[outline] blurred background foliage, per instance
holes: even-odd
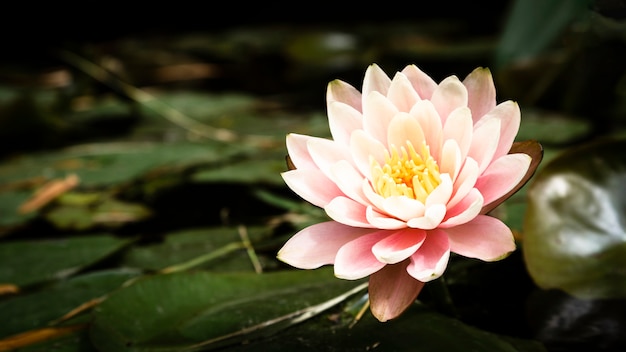
[[[524,0],[520,1],[370,4],[357,8],[322,2],[299,4],[170,4],[166,7],[134,9],[127,4],[94,4],[89,8],[46,5],[9,7],[5,14],[20,20],[2,23],[0,67],[0,319],[0,350],[48,351],[189,350],[319,350],[520,351],[622,350],[626,344],[624,315],[626,239],[624,129],[626,125],[626,4],[625,0]],[[501,262],[487,264],[453,256],[445,278],[454,309],[440,299],[441,281],[427,287],[413,307],[397,320],[381,325],[365,311],[363,283],[337,280],[327,268],[308,272],[293,270],[275,259],[276,250],[300,228],[327,219],[322,211],[300,200],[286,188],[279,173],[286,170],[284,138],[290,132],[329,137],[324,102],[327,82],[339,78],[359,88],[367,65],[377,62],[388,74],[414,63],[438,81],[453,73],[461,78],[480,65],[491,69],[500,100],[517,100],[523,112],[519,140],[537,139],[544,147],[544,159],[533,181],[493,212],[514,230],[521,249]]]

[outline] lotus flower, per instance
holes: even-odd
[[[415,65],[409,65],[391,79],[374,63],[366,70],[362,92],[339,79],[329,83],[327,93],[327,111],[332,139],[295,134],[288,134],[286,144],[293,169],[281,174],[287,185],[304,200],[322,208],[332,220],[307,227],[293,236],[278,253],[279,259],[297,268],[314,269],[324,265],[333,265],[337,278],[355,280],[369,276],[369,297],[372,314],[382,322],[397,317],[415,300],[426,282],[439,278],[446,269],[451,252],[464,256],[489,261],[502,259],[517,248],[511,231],[501,220],[485,214],[513,193],[530,177],[532,157],[525,152],[509,153],[520,126],[520,110],[516,102],[508,101],[497,104],[493,80],[489,69],[477,68],[462,81],[455,76],[447,77],[438,84]]]

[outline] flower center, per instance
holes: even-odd
[[[393,196],[405,196],[419,201],[424,203],[428,195],[440,184],[441,180],[438,165],[432,157],[426,143],[423,143],[420,153],[417,152],[411,143],[407,141],[405,146],[401,146],[399,151],[393,144],[387,152],[385,164],[381,166],[377,161],[371,158],[372,182],[374,190],[380,195],[385,198]]]

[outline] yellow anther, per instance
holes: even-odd
[[[373,184],[374,190],[383,197],[398,196],[402,195],[424,202],[426,198],[441,182],[438,165],[431,155],[427,145],[423,143],[420,153],[416,151],[411,143],[407,141],[405,146],[400,146],[400,149],[392,145],[388,151],[385,162],[382,166],[375,160],[371,158],[371,165]]]

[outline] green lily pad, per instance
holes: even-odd
[[[587,144],[571,149],[556,157],[538,173],[528,192],[528,207],[524,222],[523,252],[529,273],[538,286],[545,289],[553,288],[563,290],[577,297],[590,298],[626,297],[626,274],[623,269],[626,264],[626,232],[624,215],[626,211],[626,156],[623,152],[626,147],[626,140],[606,140]]]
[[[30,285],[68,277],[110,255],[119,250],[132,241],[127,239],[121,239],[105,234],[94,235],[71,238],[22,241],[8,241],[0,244],[0,282],[22,286]]]
[[[517,137],[520,140],[532,139],[537,140],[543,144],[552,145],[571,145],[577,141],[585,139],[592,131],[592,124],[587,120],[553,112],[545,111],[537,109],[524,109],[522,112],[522,118],[520,128]],[[558,130],[558,134],[554,132]]]
[[[293,270],[264,274],[219,274],[206,272],[180,273],[158,276],[138,281],[132,285],[115,293],[94,310],[94,318],[90,336],[94,344],[102,351],[118,351],[123,348],[132,351],[145,351],[157,349],[163,351],[177,351],[195,346],[207,349],[219,346],[223,343],[248,339],[258,334],[265,334],[288,327],[320,312],[319,303],[331,307],[350,296],[341,296],[359,284],[352,281],[336,279],[328,268],[318,270],[303,271]]]
[[[236,161],[219,168],[200,170],[192,175],[192,180],[198,182],[218,182],[223,181],[245,183],[249,184],[256,183],[267,184],[281,186],[285,185],[280,173],[286,171],[287,167],[284,159],[285,151],[272,158],[268,155],[265,155]]]
[[[0,326],[0,338],[38,328],[46,327],[52,321],[60,318],[64,315],[82,304],[106,294],[118,288],[126,281],[138,275],[138,271],[123,269],[95,272],[83,275],[61,282],[57,283],[46,289],[10,298],[0,301],[0,309],[3,313],[3,322]]]
[[[229,351],[245,352],[250,351],[264,351],[268,352],[297,351],[353,352],[362,351],[416,351],[423,352],[448,351],[452,352],[479,351],[502,352],[545,352],[546,350],[538,341],[516,339],[487,332],[465,324],[458,320],[444,316],[420,304],[416,304],[397,319],[383,323],[378,322],[369,312],[351,328],[347,325],[338,325],[326,317],[321,316],[309,322],[294,327],[268,339],[254,341],[231,348]]]
[[[178,169],[197,165],[208,164],[225,161],[242,151],[235,145],[227,145],[220,143],[207,143],[191,142],[169,143],[137,142],[111,142],[80,145],[61,149],[53,152],[25,155],[21,157],[12,159],[0,164],[0,183],[43,177],[48,179],[65,177],[67,173],[75,173],[80,179],[80,185],[87,188],[98,187],[106,187],[134,180],[145,174],[158,168]]]
[[[207,228],[187,229],[167,234],[162,242],[142,245],[136,245],[126,251],[122,261],[122,266],[140,268],[151,270],[160,270],[170,266],[182,264],[204,256],[215,255],[198,265],[197,268],[210,269],[222,271],[253,271],[253,266],[242,244],[242,240],[238,233],[238,229],[234,227],[222,227],[218,228]],[[269,229],[260,227],[250,227],[246,229],[248,236],[253,243],[267,235]]]
[[[512,8],[495,53],[496,64],[500,67],[513,63],[519,60],[528,59],[545,52],[561,34],[565,31],[568,26],[584,17],[589,12],[590,0],[564,0],[546,1],[536,0],[534,1],[514,1]]]
[[[32,196],[31,192],[20,190],[14,191],[0,192],[0,234],[2,229],[11,227],[27,221],[34,217],[35,213],[20,213],[18,210],[20,206],[24,203]]]

